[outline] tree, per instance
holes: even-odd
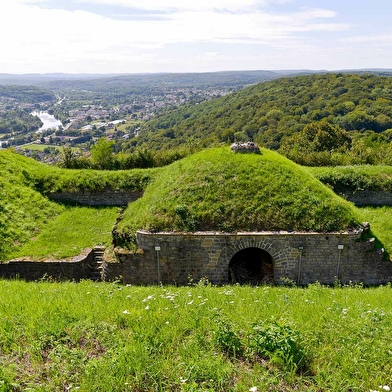
[[[67,146],[64,146],[62,151],[61,158],[59,164],[61,167],[70,169],[75,167],[75,163],[76,157],[71,147]]]
[[[291,141],[295,143],[299,150],[305,152],[320,152],[324,151],[331,152],[340,149],[349,149],[351,146],[351,138],[349,134],[338,126],[331,125],[325,120],[314,122],[306,125],[300,133],[294,135]]]
[[[114,142],[108,141],[104,138],[100,138],[90,149],[92,161],[94,165],[99,169],[111,169],[113,164],[113,146]]]

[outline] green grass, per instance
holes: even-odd
[[[26,145],[20,147],[20,149],[24,150],[39,151],[43,151],[47,148],[52,148],[59,151],[62,151],[63,148],[59,146],[55,145],[47,144],[37,144],[34,143]],[[79,149],[74,147],[71,148],[75,151],[79,151]]]
[[[40,194],[17,181],[17,177],[5,176],[0,178],[0,260],[4,260],[11,251],[27,241],[34,236],[49,222],[57,216],[63,211],[63,207],[55,203],[48,200]]]
[[[67,206],[62,213],[48,223],[36,236],[32,238],[23,246],[9,255],[10,258],[16,258],[26,256],[32,259],[49,258],[60,259],[80,254],[83,249],[97,245],[111,246],[111,231],[114,225],[119,212],[119,208],[113,207],[100,208]]]
[[[12,257],[30,256],[34,258],[49,257],[62,257],[75,256],[84,248],[93,246],[98,243],[110,244],[110,234],[118,213],[118,209],[106,209],[69,207],[50,201],[45,195],[58,191],[100,190],[107,188],[141,191],[150,180],[153,170],[140,170],[111,172],[87,170],[67,170],[45,165],[14,153],[10,150],[2,150],[0,154],[0,260],[4,261]]]
[[[243,231],[284,230],[328,232],[345,230],[356,225],[355,213],[352,205],[335,195],[331,190],[324,186],[304,169],[278,154],[268,150],[262,150],[262,155],[232,153],[228,147],[202,151],[161,169],[158,176],[146,187],[144,197],[129,205],[119,226],[120,237],[138,229],[144,229],[154,231],[194,231],[198,230]]]
[[[392,305],[390,299],[391,290],[390,286],[368,289],[359,287],[329,288],[313,285],[306,289],[301,288],[224,286],[218,287],[202,284],[186,287],[130,287],[91,282],[54,284],[45,282],[29,283],[14,281],[0,281],[0,387],[2,391],[58,391],[69,390],[92,391],[246,391],[255,386],[260,391],[358,391],[381,390],[378,386],[391,385],[391,347]],[[295,355],[300,355],[304,361],[300,371],[290,364]]]
[[[382,245],[390,256],[392,255],[392,207],[388,206],[378,207],[367,206],[358,208],[359,213],[361,216],[363,221],[368,221],[371,225],[371,231],[376,235],[378,240]]]
[[[383,166],[359,165],[357,166],[325,167],[316,167],[308,168],[306,169],[324,183],[336,188],[346,188],[355,191],[367,190],[374,191],[382,190],[387,191],[392,191],[392,166]]]

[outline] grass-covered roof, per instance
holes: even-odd
[[[274,152],[263,149],[261,155],[232,153],[228,147],[205,150],[162,168],[146,188],[143,197],[128,206],[123,219],[117,227],[117,238],[119,242],[128,237],[127,233],[132,233],[139,229],[154,231],[222,231],[226,232],[247,231],[285,230],[327,232],[336,231],[345,231],[358,225],[352,205],[337,196],[300,166]]]

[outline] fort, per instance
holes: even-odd
[[[232,283],[257,285],[266,283],[277,284],[293,283],[301,285],[317,282],[330,285],[337,281],[343,283],[356,282],[371,286],[392,282],[392,264],[374,237],[368,223],[360,224],[353,207],[346,199],[358,205],[392,205],[392,192],[359,191],[354,192],[344,188],[334,189],[335,193],[303,169],[276,153],[263,149],[252,143],[234,144],[231,152],[228,148],[210,149],[193,155],[164,168],[143,187],[113,189],[117,184],[94,189],[71,187],[46,191],[45,196],[57,202],[93,206],[123,206],[124,208],[112,230],[113,248],[110,257],[101,245],[84,251],[81,255],[65,260],[34,261],[27,258],[10,260],[0,264],[0,277],[18,277],[28,280],[51,279],[120,281],[126,284],[184,284],[205,279],[216,285]]]
[[[350,232],[328,233],[294,232],[240,232],[236,233],[208,232],[182,233],[137,231],[136,236],[138,251],[134,252],[122,249],[116,251],[118,262],[105,262],[102,248],[88,249],[80,256],[65,260],[49,260],[42,262],[23,260],[14,260],[0,264],[0,277],[18,277],[28,280],[36,280],[49,277],[58,280],[70,279],[75,280],[88,279],[112,281],[120,281],[127,284],[187,284],[190,279],[197,281],[205,278],[214,284],[240,283],[251,284],[273,283],[284,284],[291,282],[301,285],[305,285],[316,281],[325,284],[359,282],[369,285],[385,284],[392,281],[392,263],[383,259],[383,251],[374,247],[374,239],[362,240],[363,234],[370,229],[367,225],[362,229]],[[82,192],[67,193],[60,198],[82,204],[118,204],[113,191],[107,190],[93,194]],[[366,192],[362,201],[359,191],[354,196],[357,204],[379,204],[379,195]],[[128,195],[122,194],[122,200],[134,201],[138,196],[130,191]],[[392,195],[386,195],[385,200],[392,199]],[[342,194],[351,194],[341,189]]]

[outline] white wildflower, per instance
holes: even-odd
[[[257,386],[254,386],[250,388],[249,391],[250,392],[258,392],[259,390]]]
[[[127,310],[125,310],[121,313],[125,314],[129,314],[131,313]]]

